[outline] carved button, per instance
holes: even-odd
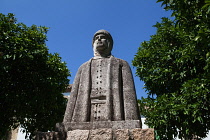
[[[102,81],[99,82],[102,83]]]

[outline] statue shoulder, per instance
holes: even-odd
[[[90,65],[91,61],[92,60],[90,60],[86,62],[81,65],[78,70],[80,71],[81,70],[85,68],[85,69]]]
[[[118,61],[120,65],[125,66],[129,66],[128,62],[124,60],[119,58],[113,57],[115,60],[116,61]]]
[[[88,61],[87,61],[81,65],[81,67],[85,67],[89,65],[90,64],[90,60]]]

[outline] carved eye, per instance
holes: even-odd
[[[98,36],[96,36],[95,39],[96,40],[100,37]]]

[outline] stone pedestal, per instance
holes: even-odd
[[[76,130],[68,131],[66,134],[66,138],[63,137],[61,133],[56,132],[40,133],[37,135],[36,140],[155,140],[154,135],[154,129],[143,129],[139,128],[131,129],[113,129],[105,128],[103,129],[85,130]]]
[[[141,128],[141,120],[127,120],[123,121],[103,121],[87,122],[73,122],[61,123],[57,123],[56,126],[56,131],[65,131],[65,132],[79,129],[80,130],[91,130],[103,128],[120,129],[128,129]]]

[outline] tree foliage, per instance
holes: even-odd
[[[167,10],[171,10],[174,19],[162,18],[162,22],[153,26],[157,28],[156,34],[151,36],[151,40],[143,42],[139,48],[137,53],[134,58],[133,65],[137,67],[136,73],[145,84],[145,87],[148,93],[148,98],[142,98],[141,102],[142,106],[147,106],[147,108],[142,110],[143,115],[148,119],[146,121],[149,126],[154,127],[157,131],[157,135],[162,139],[167,139],[171,140],[175,137],[190,139],[195,136],[202,138],[206,137],[207,134],[210,129],[210,62],[210,2],[209,0],[159,0],[156,2],[162,2],[162,6]]]
[[[25,129],[27,134],[32,132],[32,136],[37,131],[43,131],[52,130],[54,127],[56,122],[62,121],[64,113],[66,102],[61,93],[64,91],[69,81],[67,78],[70,75],[65,63],[61,61],[61,57],[57,54],[50,54],[45,43],[47,40],[46,34],[48,29],[45,27],[40,27],[33,25],[29,27],[22,23],[17,23],[17,20],[12,13],[7,15],[0,14],[0,108],[1,112],[0,119],[0,139],[4,137],[7,132],[12,128],[16,128],[19,124]]]

